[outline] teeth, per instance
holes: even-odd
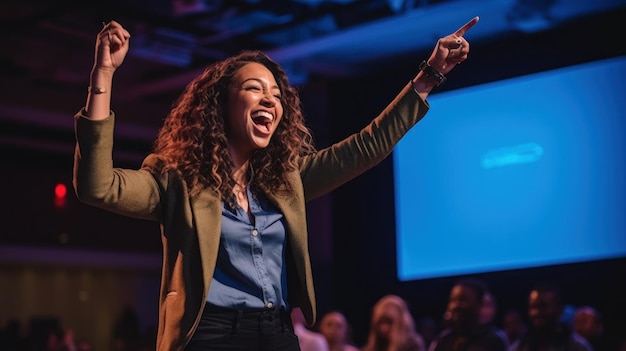
[[[270,113],[266,111],[256,111],[251,114],[252,119],[253,118],[258,118],[262,117],[267,118],[271,120],[273,120],[273,115]]]

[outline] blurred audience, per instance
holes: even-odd
[[[55,321],[55,323],[44,323],[38,318],[31,319],[28,328],[23,328],[21,322],[16,318],[11,318],[0,330],[0,351],[94,351],[92,343],[85,339],[75,340],[73,328],[62,329],[56,318],[47,318],[45,322]]]
[[[4,327],[0,332],[0,351],[20,351],[27,350],[28,343],[28,339],[20,321],[16,318],[12,318],[7,321]]]
[[[435,319],[429,316],[425,316],[418,319],[416,327],[417,331],[422,337],[425,345],[425,349],[428,350],[431,343],[436,338],[439,331],[439,326]]]
[[[528,309],[529,329],[525,336],[520,339],[511,349],[515,351],[534,351],[549,350],[572,351],[592,351],[593,349],[585,339],[573,332],[561,318],[564,310],[564,306],[560,289],[556,285],[550,284],[541,284],[531,289],[528,298]]]
[[[424,341],[421,335],[416,331],[414,320],[404,299],[396,295],[386,295],[377,301],[372,310],[369,333],[366,344],[360,349],[363,351],[425,351]]]
[[[344,314],[339,311],[336,310],[325,313],[322,317],[319,324],[319,332],[325,337],[329,347],[329,351],[360,351],[357,347],[352,344],[352,340],[351,327]]]
[[[351,325],[342,311],[334,310],[322,315],[319,320],[319,332],[305,326],[304,317],[299,309],[294,309],[291,315],[295,333],[298,337],[302,351],[626,351],[626,332],[620,333],[623,324],[605,326],[601,313],[592,306],[580,306],[567,313],[562,293],[555,284],[543,284],[533,287],[527,294],[527,306],[508,306],[499,318],[497,299],[482,279],[464,278],[455,282],[450,291],[446,308],[441,324],[429,316],[423,316],[415,322],[406,301],[399,296],[391,294],[382,297],[372,306],[369,327],[364,345],[359,349],[353,342]],[[17,318],[8,319],[0,328],[0,351],[96,351],[95,347],[88,339],[78,336],[72,327],[62,327],[59,317],[32,317],[25,325]],[[139,329],[139,317],[132,307],[125,307],[112,327],[112,340],[102,351],[150,351],[156,348],[156,328],[152,326],[143,331]],[[495,319],[501,320],[501,329],[496,327]]]
[[[583,306],[576,309],[573,320],[573,331],[585,339],[586,339],[595,351],[604,351],[615,350],[616,348],[608,338],[604,335],[604,326],[602,318],[599,312],[595,308],[588,306]]]
[[[125,306],[116,321],[113,327],[113,351],[138,351],[141,337],[139,317],[133,306]]]
[[[497,311],[497,303],[496,298],[491,291],[487,290],[483,296],[483,300],[481,308],[479,314],[479,319],[482,324],[486,325],[490,328],[494,330],[502,339],[506,340],[508,345],[510,346],[509,340],[505,332],[501,328],[497,327],[495,322]]]
[[[479,318],[480,318],[480,322],[484,324],[493,323],[496,315],[497,310],[497,306],[495,298],[490,291],[485,291],[483,298],[482,305],[480,309]]]
[[[480,314],[483,309],[484,297],[489,290],[483,281],[471,278],[465,278],[456,282],[450,292],[447,307],[444,316],[445,328],[430,345],[430,351],[460,351],[464,350],[481,351],[507,351],[509,344],[505,336],[489,321],[485,323],[485,314]]]
[[[299,308],[294,308],[291,313],[291,317],[294,329],[294,332],[298,339],[301,351],[328,351],[329,349],[326,340],[322,334],[314,331],[307,328],[304,316]]]
[[[503,313],[502,324],[502,328],[511,346],[515,345],[527,332],[527,325],[525,321],[524,313],[520,309],[516,308],[512,308]]]

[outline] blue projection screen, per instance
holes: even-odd
[[[626,84],[626,56],[430,95],[431,111],[397,146],[393,155],[394,167],[398,278],[402,281],[581,262],[626,256]]]

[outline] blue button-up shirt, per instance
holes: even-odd
[[[254,222],[250,221],[248,214],[239,206],[233,210],[222,204],[222,227],[220,244],[215,271],[207,299],[208,303],[215,306],[243,309],[273,308],[278,307],[287,308],[286,299],[287,294],[286,285],[286,276],[284,260],[285,238],[285,226],[283,222],[283,216],[266,198],[253,196],[248,187],[247,192],[251,212],[254,217]]]

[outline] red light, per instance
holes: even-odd
[[[60,183],[58,183],[55,187],[54,191],[56,199],[57,198],[65,198],[65,197],[67,194],[67,188],[64,184]]]
[[[64,207],[66,203],[67,187],[62,183],[57,183],[54,189],[54,202],[55,206],[59,208]]]

